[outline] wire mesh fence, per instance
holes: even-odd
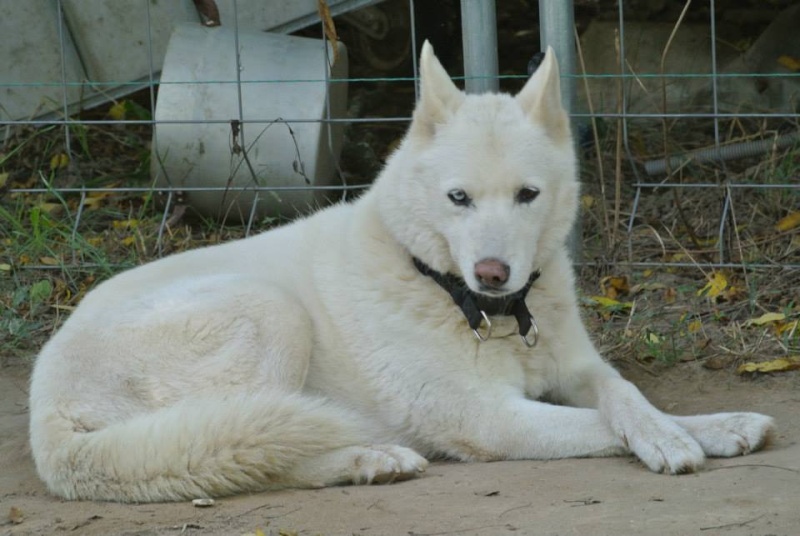
[[[499,79],[500,89],[515,90],[525,81],[528,61],[542,41],[576,34],[577,61],[562,74],[576,93],[572,109],[584,173],[582,263],[628,263],[633,266],[800,266],[800,160],[798,122],[800,46],[791,34],[800,24],[800,7],[787,0],[769,3],[675,0],[642,2],[578,1],[570,3],[496,0],[494,32],[478,33],[469,1],[416,2],[409,0],[327,2],[332,17],[320,16],[316,1],[263,3],[238,0],[163,3],[80,0],[0,0],[0,48],[8,61],[0,68],[1,212],[6,265],[45,269],[109,267],[134,264],[148,258],[248,234],[301,214],[307,207],[356,196],[370,183],[405,129],[416,94],[416,58],[422,39],[431,39],[441,59],[458,80]],[[480,75],[462,65],[482,47],[498,51],[499,72]],[[549,16],[566,5],[575,19],[564,17]],[[493,2],[479,3],[479,24]]]

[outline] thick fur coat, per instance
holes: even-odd
[[[456,88],[426,43],[421,56],[421,95],[407,136],[364,197],[248,239],[171,256],[118,275],[92,291],[38,356],[31,384],[31,444],[38,472],[52,492],[65,498],[123,501],[168,501],[289,487],[310,487],[403,480],[424,471],[429,456],[470,461],[559,458],[634,454],[652,471],[672,473],[696,470],[707,456],[735,456],[761,447],[772,426],[771,418],[749,412],[680,417],[662,414],[600,357],[581,322],[565,241],[579,207],[576,162],[567,116],[561,107],[558,68],[552,52],[518,95],[465,95]],[[538,343],[531,348],[521,340],[514,316],[493,316],[479,328],[480,342],[449,294],[414,266],[413,257],[440,273],[458,276],[477,295],[501,297],[521,290],[535,270],[541,273],[524,300],[538,327]]]

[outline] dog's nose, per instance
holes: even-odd
[[[494,258],[488,258],[482,260],[475,264],[474,271],[475,277],[481,284],[493,289],[499,289],[508,281],[510,272],[510,267],[506,264],[499,260]]]

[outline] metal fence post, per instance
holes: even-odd
[[[561,74],[561,95],[563,108],[570,114],[574,111],[575,93],[576,51],[574,37],[574,8],[572,0],[539,0],[539,20],[541,49],[545,50],[548,45],[552,47],[558,60]],[[581,254],[581,224],[578,220],[569,238],[569,247],[575,262],[579,261]],[[576,126],[573,120],[573,132],[576,132]]]
[[[465,88],[468,93],[496,92],[499,88],[498,73],[497,34],[495,0],[461,0],[462,32],[465,79]]]

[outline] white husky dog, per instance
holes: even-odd
[[[581,322],[565,240],[577,214],[576,160],[567,117],[560,103],[558,67],[552,51],[518,95],[465,95],[457,89],[426,43],[420,61],[421,95],[408,133],[369,192],[352,204],[342,204],[253,238],[175,255],[118,275],[89,294],[38,357],[32,379],[30,435],[37,470],[52,492],[65,498],[123,501],[166,501],[287,487],[311,487],[401,480],[425,471],[428,456],[470,461],[605,456],[632,453],[654,472],[676,473],[696,470],[707,456],[736,456],[760,448],[774,425],[769,417],[749,412],[680,417],[661,413],[599,356]]]

